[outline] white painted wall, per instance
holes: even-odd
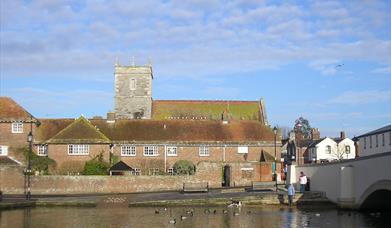
[[[353,140],[346,138],[337,144],[333,139],[326,137],[323,141],[319,142],[315,147],[309,149],[309,161],[312,161],[314,157],[318,161],[323,160],[334,161],[332,160],[350,159],[354,159],[355,157],[355,148]],[[350,146],[350,153],[346,153],[346,146]],[[329,154],[326,146],[330,146],[331,150]]]
[[[373,184],[378,181],[391,181],[391,152],[381,155],[383,156],[375,156],[342,162],[338,162],[318,164],[309,164],[295,167],[295,168],[288,169],[288,173],[291,169],[296,174],[287,174],[294,177],[290,178],[290,179],[295,185],[302,170],[310,180],[310,186],[312,191],[321,191],[326,193],[326,195],[332,202],[339,203],[339,198],[349,198],[347,191],[352,193],[356,203],[358,203],[364,195],[365,191]],[[342,181],[342,184],[346,183],[353,186],[353,191],[346,186],[341,187],[341,167],[352,167],[351,171],[353,171],[352,175],[351,175],[354,180],[348,181]]]
[[[378,134],[372,135],[371,136],[361,137],[359,139],[360,157],[376,154],[388,152],[391,152],[391,131],[390,131],[379,134]],[[377,135],[378,139],[378,144],[376,144],[376,135]],[[383,134],[384,136],[384,146],[383,143]],[[371,142],[371,137],[372,139],[372,145]]]
[[[348,138],[345,138],[345,139],[339,142],[337,146],[338,154],[341,155],[342,159],[354,159],[356,155],[355,147],[354,142],[354,141]],[[350,152],[349,154],[346,150],[346,146],[349,146],[350,148]]]

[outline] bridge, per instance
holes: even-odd
[[[342,208],[351,209],[382,209],[391,210],[391,151],[385,153],[377,154],[356,159],[330,163],[316,164],[309,164],[298,166],[294,165],[288,166],[288,182],[298,186],[298,178],[302,170],[310,181],[310,187],[311,191],[321,191],[325,193],[327,198],[338,205]]]

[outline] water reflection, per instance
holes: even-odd
[[[356,212],[339,211],[334,209],[313,209],[301,210],[294,208],[260,207],[246,207],[238,208],[216,207],[174,207],[165,209],[163,208],[143,207],[135,208],[120,207],[112,208],[49,208],[40,207],[38,208],[0,211],[0,227],[293,227],[370,227],[389,226],[389,214],[363,214]]]

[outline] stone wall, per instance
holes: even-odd
[[[130,119],[137,118],[144,118],[149,119],[151,118],[152,100],[152,68],[149,66],[122,66],[116,65],[115,70],[115,109],[116,117],[121,119],[122,118]],[[132,85],[134,81],[134,88]]]
[[[6,194],[9,193],[23,194],[24,192],[24,181],[25,181],[23,173],[24,167],[20,166],[9,166],[1,165],[0,168],[0,191],[4,191],[2,192]]]

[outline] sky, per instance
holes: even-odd
[[[258,100],[264,98],[269,122],[271,126],[293,127],[295,120],[301,116],[309,120],[311,126],[319,129],[322,136],[334,137],[344,130],[350,138],[391,123],[391,1],[278,1],[244,0],[225,1],[213,0],[163,0],[130,1],[126,0],[0,0],[0,96],[9,96],[38,118],[51,118],[105,115],[114,108],[114,65],[117,61],[122,65],[145,65],[151,59],[154,74],[152,95],[154,99]]]

